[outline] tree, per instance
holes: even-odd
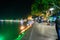
[[[59,6],[60,2],[60,0],[35,0],[33,4],[32,3],[31,12],[33,14],[38,13],[40,11],[41,12],[49,9],[49,8],[54,6],[54,4]]]

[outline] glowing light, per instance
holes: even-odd
[[[27,32],[25,32],[21,33],[18,37],[18,38],[15,39],[17,40],[21,40],[26,33]]]
[[[23,30],[19,33],[22,33],[26,31],[27,30]]]
[[[5,39],[4,36],[0,35],[0,40],[4,40]]]
[[[24,22],[27,22],[27,19],[24,19]]]
[[[25,28],[26,27],[22,26],[21,25],[20,30],[24,30]]]
[[[51,11],[55,9],[53,8],[48,9]]]
[[[32,16],[30,16],[29,15],[28,20],[32,20]]]
[[[25,32],[21,33],[24,34],[24,33]]]
[[[20,22],[21,26],[22,24],[23,26],[24,20],[21,19]]]

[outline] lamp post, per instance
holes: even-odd
[[[50,8],[49,10],[52,16],[54,8]]]

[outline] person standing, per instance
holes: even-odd
[[[55,26],[58,38],[58,40],[60,40],[60,20],[59,15],[56,19],[55,23],[57,24]]]
[[[24,24],[24,20],[22,18],[20,21],[21,26],[22,25]]]

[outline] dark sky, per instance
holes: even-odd
[[[31,4],[34,2],[31,0],[3,0],[1,1],[0,2],[0,18],[7,18],[5,19],[10,18],[19,18],[23,16],[28,15],[29,12],[30,14],[31,8]]]

